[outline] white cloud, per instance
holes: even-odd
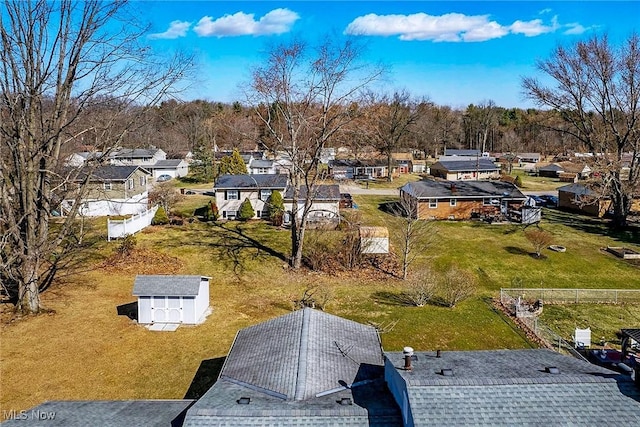
[[[539,11],[539,13],[540,15],[545,14],[552,12],[552,9],[550,8],[546,8]]]
[[[281,34],[289,31],[294,23],[300,16],[296,13],[287,9],[278,8],[269,12],[256,21],[253,14],[247,14],[243,12],[238,12],[232,15],[225,15],[214,20],[211,16],[203,16],[193,29],[199,36],[204,37],[214,36],[218,37],[252,35],[258,35]]]
[[[191,22],[175,20],[171,22],[169,27],[167,31],[160,33],[150,34],[149,37],[151,39],[174,39],[182,37],[185,37],[187,32],[191,25]]]
[[[398,35],[401,40],[421,40],[444,41],[452,42],[465,40],[470,41],[484,40],[482,35],[493,37],[499,37],[507,33],[497,23],[489,20],[487,15],[469,16],[457,13],[452,13],[439,16],[434,16],[423,13],[408,15],[382,15],[370,14],[357,18],[348,25],[345,31],[346,34],[385,36]]]
[[[516,21],[509,27],[510,31],[514,34],[522,34],[528,37],[532,37],[547,33],[554,32],[558,27],[557,21],[555,17],[554,18],[551,25],[545,25],[541,19],[537,19],[529,21]]]
[[[589,30],[588,29],[578,23],[571,23],[564,26],[569,28],[562,34],[569,35],[579,35],[584,33]]]

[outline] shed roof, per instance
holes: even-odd
[[[431,166],[431,169],[443,169],[452,172],[479,171],[499,171],[500,167],[496,166],[492,160],[485,158],[477,158],[479,159],[465,160],[445,160],[437,162]]]
[[[252,175],[242,174],[240,175],[221,175],[217,180],[214,186],[214,189],[242,189],[247,188],[274,189],[283,190],[286,188],[288,181],[287,175],[283,174],[262,174]]]
[[[418,199],[431,198],[452,198],[461,199],[488,198],[486,197],[525,200],[526,196],[514,185],[510,183],[501,181],[446,181],[424,180],[422,181],[410,182],[401,187],[402,191]]]
[[[198,296],[200,284],[203,279],[207,281],[211,278],[205,276],[185,275],[137,275],[134,282],[133,295],[136,296]]]
[[[360,236],[367,238],[388,238],[389,236],[388,227],[370,226],[361,226],[359,229]]]

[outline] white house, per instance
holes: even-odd
[[[137,275],[134,284],[133,295],[138,297],[138,323],[143,324],[165,323],[180,324],[198,324],[203,322],[209,308],[209,285],[210,277],[179,275]]]
[[[238,212],[242,203],[245,199],[249,199],[255,212],[255,218],[262,218],[268,216],[267,200],[275,189],[283,194],[287,187],[288,177],[283,174],[264,174],[250,175],[244,174],[242,175],[221,175],[217,180],[214,186],[214,190],[216,199],[216,203],[222,219],[234,219],[238,216]]]
[[[263,159],[256,159],[251,157],[247,165],[247,169],[248,173],[252,175],[261,174],[273,174],[277,173],[275,165],[273,160]]]
[[[311,221],[336,220],[339,216],[339,203],[341,198],[339,186],[335,185],[318,185],[313,188],[311,196],[312,203],[307,220]],[[290,215],[293,211],[294,206],[293,193],[293,187],[289,187],[286,192],[283,198],[285,210],[289,215],[285,214],[285,224],[290,221]],[[298,218],[301,218],[303,212],[306,196],[307,198],[307,187],[303,185],[300,189],[300,193],[298,198],[297,209]]]
[[[169,159],[165,160],[159,160],[154,164],[145,168],[149,169],[152,173],[155,180],[162,175],[168,175],[174,178],[187,176],[189,171],[189,165],[185,160],[181,159]]]
[[[122,148],[111,152],[110,159],[111,164],[116,165],[143,165],[145,166],[152,165],[161,160],[166,160],[167,157],[165,152],[161,149],[156,148],[146,149],[136,149]]]
[[[80,201],[79,214],[86,217],[131,215],[143,212],[148,208],[148,182],[149,172],[145,169],[138,166],[124,166],[106,165],[80,172],[76,177],[76,182],[82,182],[88,173],[90,174],[88,187],[86,192]],[[61,205],[63,213],[69,211],[76,201],[77,193],[76,183],[69,183]]]

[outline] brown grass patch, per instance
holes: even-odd
[[[100,268],[108,272],[131,273],[146,275],[153,274],[176,274],[180,272],[185,264],[178,258],[167,254],[146,249],[135,249],[125,256],[115,253],[102,263]]]

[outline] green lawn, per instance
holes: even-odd
[[[226,356],[237,330],[291,311],[307,287],[319,284],[333,296],[326,308],[328,312],[382,328],[381,341],[386,350],[398,350],[409,344],[417,350],[528,348],[532,346],[515,326],[492,308],[490,301],[501,287],[509,287],[515,277],[528,287],[640,288],[640,268],[599,250],[606,245],[624,245],[639,249],[637,235],[632,232],[612,234],[598,221],[577,220],[575,216],[546,211],[542,226],[556,236],[556,243],[567,247],[567,253],[544,252],[546,259],[533,259],[528,253],[533,251],[519,226],[444,221],[434,224],[435,243],[416,261],[415,268],[431,267],[442,272],[452,264],[472,272],[479,280],[478,294],[452,308],[437,306],[411,307],[398,303],[396,296],[403,291],[403,282],[387,274],[370,269],[365,274],[338,270],[327,273],[289,270],[286,261],[290,244],[289,231],[274,228],[263,222],[213,224],[196,221],[179,226],[150,227],[137,235],[137,248],[131,257],[105,264],[119,242],[105,242],[105,221],[94,221],[94,235],[101,238],[82,256],[83,273],[63,279],[43,295],[43,302],[52,312],[37,317],[2,323],[0,333],[0,407],[21,410],[52,399],[106,399],[183,398],[201,362]],[[118,306],[136,301],[131,294],[135,274],[200,274],[212,277],[211,298],[213,312],[203,325],[179,328],[175,333],[152,333],[116,312]],[[363,224],[389,226],[392,246],[399,247],[399,220],[379,209],[390,197],[354,196]],[[605,307],[613,313],[606,320],[606,330],[637,325],[638,315],[619,314],[618,307]],[[557,313],[559,331],[566,335],[582,317],[596,318],[595,312]],[[187,196],[175,210],[187,216],[212,198],[205,196]],[[545,320],[553,325],[554,310],[545,308]]]

